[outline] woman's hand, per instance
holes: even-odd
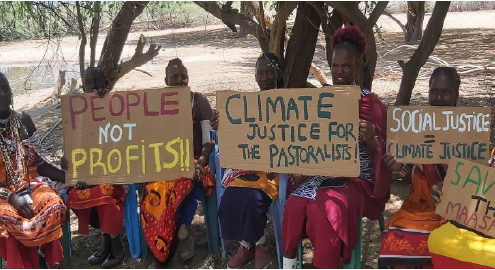
[[[297,184],[300,184],[304,182],[307,178],[307,176],[299,174],[292,174],[292,181]]]
[[[396,172],[400,172],[402,168],[403,165],[397,161],[394,155],[387,153],[382,156],[383,163],[384,162],[391,171]]]
[[[17,210],[18,214],[25,218],[30,219],[34,217],[35,213],[30,204],[21,196],[15,193],[13,193],[9,198],[9,203]]]
[[[219,113],[217,110],[212,117],[210,121],[210,125],[212,126],[213,130],[217,130],[218,129],[219,117]]]
[[[269,180],[273,180],[278,174],[274,172],[268,172],[270,173],[266,173],[266,175]]]
[[[109,89],[105,87],[106,88],[102,88],[95,91],[96,94],[101,98],[102,98],[110,91]]]
[[[367,120],[359,119],[359,133],[363,142],[367,144],[371,142],[374,140],[375,126],[375,125],[368,121]]]
[[[202,158],[200,157],[195,165],[195,172],[192,179],[197,182],[202,182],[205,174],[204,171],[204,162]]]
[[[80,181],[75,185],[75,187],[78,191],[79,190],[89,189],[90,187],[87,183]]]
[[[436,184],[431,186],[430,191],[431,198],[432,202],[436,205],[438,205],[441,201],[440,197],[443,195],[442,190],[443,186],[443,182],[440,182]]]

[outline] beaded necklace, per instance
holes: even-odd
[[[26,151],[23,146],[21,135],[19,131],[21,127],[25,129],[14,111],[12,111],[10,115],[6,120],[1,123],[6,125],[0,128],[0,152],[12,183],[17,191],[18,190],[25,178],[27,171],[25,156]],[[12,138],[8,138],[10,134]]]

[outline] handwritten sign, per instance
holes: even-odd
[[[353,86],[337,87],[331,87],[304,89],[283,89],[264,91],[251,93],[227,91],[217,92],[217,105],[220,119],[218,139],[222,167],[294,174],[355,177],[359,175],[360,168],[358,143],[359,125],[359,101],[361,94],[359,87]]]
[[[443,107],[421,106],[388,107],[387,140],[387,151],[396,156],[397,160],[404,163],[427,164],[444,164],[454,157],[472,160],[486,165],[489,155],[490,128],[491,114],[490,108],[478,107]]]
[[[488,166],[481,165],[467,160],[463,160],[456,158],[452,158],[450,162],[448,171],[444,181],[444,185],[442,191],[441,203],[436,208],[436,213],[473,229],[489,236],[495,237],[495,169]]]
[[[113,183],[130,183],[163,180],[173,180],[179,177],[192,177],[194,172],[192,122],[190,92],[189,87],[171,87],[167,88],[122,92],[114,92],[100,98],[94,94],[75,94],[63,96],[61,100],[63,124],[64,152],[69,164],[66,174],[66,184],[75,185],[79,180],[90,184]]]

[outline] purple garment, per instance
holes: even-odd
[[[243,240],[253,244],[259,240],[263,236],[267,221],[267,213],[272,203],[272,199],[263,191],[255,188],[239,187],[228,187],[225,191],[222,197],[218,213],[220,221],[223,239],[240,241]]]

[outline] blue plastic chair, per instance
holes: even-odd
[[[277,247],[277,254],[279,266],[281,269],[283,265],[282,235],[282,225],[284,208],[287,195],[286,195],[288,175],[286,174],[280,174],[279,183],[279,193],[277,199],[274,201],[269,210],[269,214],[272,218],[274,228]],[[218,143],[215,147],[215,162],[216,168],[215,181],[217,197],[217,207],[219,207],[224,190],[224,188],[221,183],[225,169],[220,167],[220,156],[218,152]],[[225,240],[221,236],[221,228],[220,230],[220,234],[222,249],[222,258],[225,259],[227,258],[226,251],[226,244]],[[220,229],[220,223],[218,220],[218,225]]]
[[[128,186],[129,190],[125,200],[124,217],[124,222],[129,245],[130,255],[133,259],[142,257],[146,256],[147,251],[146,247],[143,251],[142,244],[141,233],[142,229],[138,212],[137,188],[136,184],[129,184]]]

